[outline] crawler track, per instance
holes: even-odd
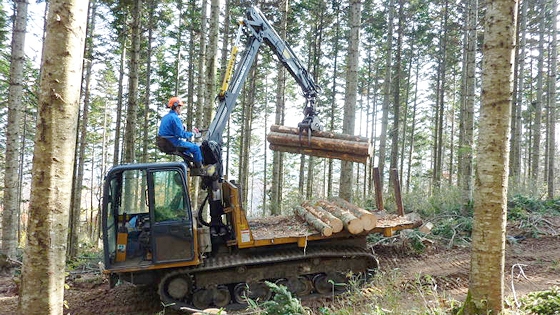
[[[300,298],[311,295],[332,293],[332,282],[338,285],[346,282],[347,274],[364,274],[378,267],[377,259],[372,253],[360,247],[348,246],[323,246],[305,249],[297,248],[292,248],[280,250],[254,251],[242,251],[238,253],[221,255],[205,259],[205,263],[198,267],[177,269],[167,272],[161,279],[158,292],[163,303],[177,309],[185,307],[202,309],[211,306],[233,309],[246,305],[246,297],[257,300],[263,301],[271,298],[271,292],[263,281],[269,281],[284,285]]]

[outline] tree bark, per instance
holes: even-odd
[[[20,204],[20,194],[18,176],[20,150],[22,114],[25,108],[21,106],[23,94],[23,72],[25,61],[25,50],[24,52],[27,18],[27,12],[28,4],[27,0],[16,0],[15,3],[15,18],[13,26],[11,46],[10,69],[10,76],[8,96],[8,121],[6,129],[6,149],[4,175],[4,207],[2,217],[2,252],[10,258],[15,258],[17,253]]]
[[[503,312],[504,296],[505,234],[507,210],[507,200],[509,148],[509,138],[511,118],[513,60],[516,26],[516,1],[504,0],[497,0],[487,4],[483,49],[480,126],[477,150],[476,184],[474,199],[474,220],[473,224],[470,280],[469,289],[463,310],[463,314],[485,314],[489,312],[496,314]]]
[[[70,204],[74,156],[80,92],[81,74],[87,18],[88,2],[79,0],[54,0],[49,2],[49,7],[42,61],[39,101],[39,114],[34,152],[27,239],[24,255],[18,310],[18,314],[63,314],[66,245],[68,232],[68,219]]]

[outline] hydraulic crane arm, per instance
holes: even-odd
[[[321,129],[315,110],[315,101],[320,90],[311,76],[292,50],[276,32],[261,11],[254,7],[249,7],[246,18],[241,21],[237,36],[221,90],[218,95],[219,103],[217,113],[208,129],[206,139],[212,142],[221,143],[223,131],[236,102],[237,98],[257,55],[258,50],[263,42],[267,44],[300,86],[306,101],[304,112],[305,118],[300,124],[300,128],[313,131]],[[232,74],[241,33],[245,34],[247,38],[244,52],[240,61]]]
[[[216,115],[210,125],[201,146],[204,160],[204,164],[215,164],[216,172],[209,176],[203,176],[203,187],[208,188],[208,196],[207,200],[209,204],[211,220],[210,224],[204,222],[200,216],[202,224],[213,226],[220,225],[223,210],[221,184],[223,173],[222,146],[223,132],[252,65],[257,55],[259,48],[263,42],[267,44],[301,87],[306,101],[303,121],[299,123],[300,132],[306,131],[309,137],[312,131],[321,130],[322,126],[316,114],[315,103],[319,90],[311,76],[303,66],[290,47],[282,40],[262,13],[256,7],[249,7],[246,18],[240,22],[238,32],[225,75],[223,85],[217,97],[219,103]],[[248,38],[240,61],[236,65],[236,57],[240,40],[242,33]],[[202,208],[198,213],[202,213]]]

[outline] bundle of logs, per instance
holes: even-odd
[[[373,147],[368,138],[344,134],[320,131],[315,131],[310,135],[305,131],[300,132],[299,128],[276,125],[272,125],[267,138],[271,150],[315,156],[353,162],[363,163],[367,163],[373,151]]]
[[[341,232],[343,229],[352,234],[359,234],[363,232],[367,232],[375,228],[377,223],[377,217],[372,213],[340,198],[334,198],[329,200],[319,200],[315,202],[306,201],[302,205],[294,208],[294,213],[300,217],[312,226],[324,236],[328,237],[335,233]]]

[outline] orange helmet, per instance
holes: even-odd
[[[178,106],[183,106],[184,104],[179,97],[171,97],[168,102],[167,108],[173,108],[173,109],[177,107]]]

